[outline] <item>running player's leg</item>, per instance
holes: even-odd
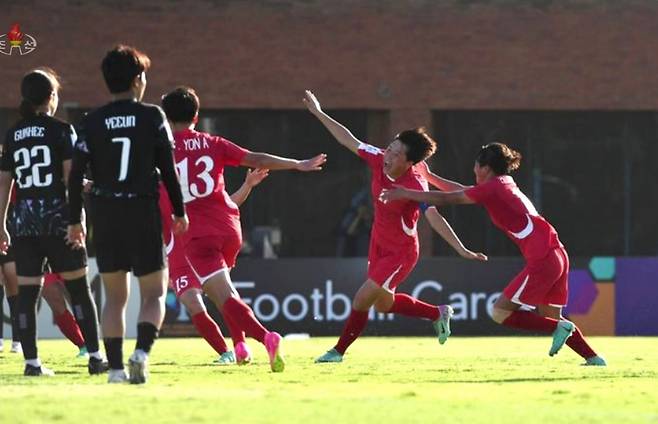
[[[259,322],[252,310],[240,297],[231,280],[228,269],[224,268],[207,278],[203,284],[204,291],[216,305],[220,305],[220,309],[224,315],[232,317],[246,334],[264,344],[268,353],[271,368],[273,372],[280,372],[284,370],[285,364],[280,346],[282,338],[278,333],[269,331]],[[250,354],[248,350],[242,352],[243,345],[239,344],[236,347],[236,361],[243,363],[248,362]]]
[[[557,249],[558,257],[562,260],[563,270],[557,282],[546,295],[544,305],[538,306],[538,314],[560,320],[567,328],[560,333],[571,332],[571,336],[566,338],[566,343],[569,347],[586,360],[586,365],[606,365],[605,360],[598,355],[591,347],[585,339],[581,331],[575,324],[565,320],[562,314],[562,307],[566,304],[568,297],[568,284],[569,262],[568,254],[565,249]],[[559,344],[564,334],[554,334],[554,343],[549,354],[555,354],[559,348]]]
[[[407,253],[403,252],[394,253],[378,258],[374,264],[369,268],[369,276],[375,281],[383,281],[382,286],[389,288],[389,295],[384,295],[380,296],[374,305],[377,312],[393,313],[411,317],[425,318],[434,321],[438,320],[440,314],[438,306],[428,304],[417,299],[405,293],[395,293],[395,288],[402,283],[413,269],[417,261],[418,255],[412,250]]]
[[[352,302],[352,309],[343,329],[338,341],[334,348],[342,356],[347,349],[360,335],[366,327],[368,320],[368,313],[371,306],[381,297],[390,298],[392,294],[387,290],[383,288],[373,280],[367,279],[357,292]]]
[[[127,271],[116,271],[114,272],[106,272],[101,274],[105,296],[105,303],[103,308],[101,321],[103,337],[106,353],[110,368],[111,378],[115,375],[120,379],[119,374],[124,373],[123,352],[123,340],[125,332],[125,312],[128,300],[129,290],[129,283]]]
[[[12,331],[12,345],[11,352],[17,353],[21,351],[18,323],[18,278],[16,272],[16,265],[12,253],[7,253],[12,256],[12,260],[5,263],[1,267],[5,285],[5,293],[9,307],[10,318]],[[10,252],[14,249],[10,248]]]
[[[492,317],[494,321],[505,326],[513,328],[549,334],[553,332],[556,328],[558,320],[551,318],[541,316],[532,311],[520,310],[522,305],[509,299],[502,293],[494,305],[492,312]]]
[[[220,356],[220,363],[229,363],[230,355],[225,355],[228,351],[223,335],[218,325],[207,312],[203,300],[203,291],[201,285],[189,264],[186,258],[181,237],[172,236],[168,245],[169,277],[170,285],[174,290],[177,297],[185,307],[190,315],[193,324],[199,333]]]
[[[377,248],[376,253],[372,258],[368,273],[370,278],[374,281],[382,282],[381,286],[388,289],[391,295],[382,295],[375,304],[375,309],[379,312],[395,313],[406,316],[431,320],[440,344],[444,344],[447,340],[451,333],[450,326],[450,320],[453,314],[452,307],[448,305],[432,305],[417,299],[405,293],[395,293],[395,288],[405,280],[416,264],[418,256],[416,250],[393,252],[388,252],[381,248]]]
[[[68,310],[61,285],[58,281],[48,281],[47,277],[42,290],[41,296],[48,304],[52,310],[54,321],[62,333],[75,345],[79,348],[84,347],[85,343],[83,336],[79,327],[72,314]]]
[[[492,316],[497,323],[514,328],[551,334],[556,330],[559,320],[541,316],[534,312],[520,310],[522,305],[535,305],[546,304],[547,295],[557,282],[563,271],[564,261],[554,249],[544,259],[529,264],[510,282],[494,305]]]
[[[230,330],[234,345],[236,360],[238,364],[245,364],[251,361],[251,354],[244,338],[244,333],[264,343],[268,332],[256,319],[251,308],[242,302],[230,279],[229,270],[235,265],[241,244],[241,237],[239,233],[234,233],[223,236],[210,236],[191,239],[186,241],[185,253],[198,281],[203,285],[203,290],[223,315]],[[274,348],[278,346],[280,336],[276,333],[272,333],[270,346]]]
[[[344,354],[347,349],[359,336],[367,325],[369,308],[379,301],[380,309],[390,309],[394,302],[393,294],[397,285],[406,277],[415,262],[403,269],[403,260],[393,252],[384,251],[378,248],[372,239],[368,259],[368,278],[358,290],[352,302],[352,309],[344,326],[336,346],[315,360],[318,362],[341,362]]]
[[[565,340],[567,345],[584,359],[593,361],[593,358],[598,357],[597,353],[590,347],[579,328],[574,325],[573,328],[573,334]],[[562,315],[562,309],[560,306],[546,305],[539,305],[537,309],[538,313],[542,316],[554,319],[560,321],[566,321]]]
[[[224,269],[207,279],[203,284],[203,290],[213,302],[221,308],[220,310],[226,315],[232,315],[241,323],[247,336],[251,337],[263,343],[268,330],[258,321],[250,307],[243,302],[232,283],[228,269]]]
[[[396,293],[385,297],[380,298],[374,305],[377,312],[386,313],[392,313],[410,317],[422,318],[434,321],[438,319],[440,315],[438,306],[429,304],[413,297],[405,293]]]
[[[199,333],[216,352],[221,356],[227,353],[228,349],[222,333],[218,325],[208,313],[203,302],[203,291],[199,288],[191,288],[184,291],[179,295],[179,299],[186,309],[191,317],[193,324]]]

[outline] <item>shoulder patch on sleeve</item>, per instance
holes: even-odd
[[[365,143],[360,143],[358,149],[361,150],[365,151],[366,153],[375,154],[379,154],[383,151],[382,150],[375,146]]]

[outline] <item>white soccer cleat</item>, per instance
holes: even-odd
[[[110,369],[108,372],[108,383],[113,384],[117,384],[124,383],[128,381],[128,377],[124,369]]]
[[[147,354],[141,350],[138,349],[133,353],[129,359],[129,380],[131,384],[142,384],[146,383],[148,376],[147,366],[148,358]]]
[[[10,352],[13,353],[22,353],[22,346],[20,342],[18,341],[13,341],[12,344]]]
[[[0,352],[3,352],[4,350],[4,341],[1,337],[0,339]]]

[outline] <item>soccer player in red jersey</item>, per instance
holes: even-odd
[[[247,150],[221,137],[195,131],[194,126],[198,118],[199,100],[194,90],[188,87],[180,87],[163,96],[162,105],[174,131],[176,164],[190,221],[189,231],[183,236],[186,257],[205,292],[226,318],[232,334],[242,331],[265,345],[273,372],[282,372],[285,365],[280,349],[281,336],[264,328],[254,315],[250,307],[241,300],[231,281],[229,271],[234,266],[241,244],[241,228],[238,208],[225,190],[223,174],[224,166],[240,166],[276,170],[288,169],[302,171],[318,171],[326,160],[326,155],[321,154],[307,160],[300,161]],[[235,351],[237,362],[242,362],[251,355],[243,342],[239,343]]]
[[[311,113],[318,118],[337,140],[341,144],[363,159],[371,170],[375,214],[369,250],[367,280],[359,289],[353,300],[352,310],[336,346],[317,359],[316,362],[341,362],[346,349],[354,342],[365,328],[368,320],[368,311],[372,305],[378,312],[393,313],[431,320],[442,345],[450,334],[449,322],[453,312],[449,305],[431,305],[403,293],[395,293],[397,286],[403,282],[415,266],[419,253],[419,248],[416,224],[420,214],[418,204],[409,201],[386,204],[377,200],[383,189],[399,186],[420,190],[427,190],[427,183],[420,173],[424,161],[436,151],[436,142],[421,128],[405,131],[397,135],[385,151],[360,141],[346,128],[323,112],[317,98],[307,90],[304,102]],[[445,220],[436,209],[422,207],[430,224],[447,242],[465,258],[480,260],[487,260],[483,254],[472,252],[464,247]]]
[[[160,196],[160,203],[163,225],[163,233],[169,265],[169,276],[170,284],[177,297],[186,308],[197,331],[220,356],[217,362],[221,364],[236,363],[234,352],[229,350],[225,342],[224,337],[218,325],[208,313],[203,300],[203,290],[202,286],[189,264],[185,255],[182,237],[173,235],[171,228],[171,217],[173,212],[165,189],[161,185]],[[269,175],[269,171],[265,169],[257,169],[253,171],[248,170],[244,183],[230,198],[238,207],[242,205],[249,195],[253,187],[259,184]],[[244,333],[239,327],[232,323],[231,335],[235,349],[244,351],[245,342]],[[240,365],[245,364],[251,360],[248,350],[240,358]],[[226,315],[225,320],[230,319]],[[216,305],[219,309],[221,305]]]
[[[521,192],[510,174],[520,166],[521,154],[500,143],[492,143],[482,147],[475,161],[474,169],[476,186],[465,186],[430,173],[429,182],[444,192],[433,191],[429,192],[399,188],[384,192],[380,198],[393,204],[400,200],[412,200],[436,205],[457,204],[480,204],[487,210],[494,224],[504,232],[519,248],[526,261],[526,266],[507,286],[493,307],[493,320],[508,327],[552,334],[553,340],[549,355],[554,356],[565,343],[586,360],[585,365],[605,366],[606,362],[588,344],[575,324],[563,318],[561,312],[568,300],[568,281],[569,257],[554,227],[538,213],[531,201]],[[527,311],[528,307],[537,312]]]
[[[88,357],[88,353],[83,335],[79,326],[75,318],[68,308],[64,291],[65,289],[63,277],[56,273],[46,273],[44,276],[44,282],[41,294],[42,298],[47,302],[53,314],[53,320],[60,330],[79,350],[78,357],[84,358]]]

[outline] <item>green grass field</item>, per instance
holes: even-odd
[[[214,354],[202,339],[166,339],[158,341],[151,358],[151,379],[145,386],[107,385],[105,376],[89,377],[86,372],[86,361],[74,358],[76,350],[66,341],[43,341],[40,345],[42,360],[58,373],[54,378],[22,378],[22,358],[14,354],[0,352],[0,423],[64,422],[69,423],[148,422],[308,422],[352,423],[357,422],[465,422],[508,423],[518,421],[552,423],[629,422],[658,423],[658,338],[591,338],[591,342],[609,361],[607,368],[580,367],[581,360],[566,347],[555,359],[547,356],[550,338],[475,338],[453,337],[442,347],[432,338],[362,338],[355,343],[342,364],[314,364],[312,360],[333,344],[334,338],[287,341],[284,346],[288,366],[284,374],[271,374],[264,349],[251,341],[256,361],[247,367],[213,365]]]

